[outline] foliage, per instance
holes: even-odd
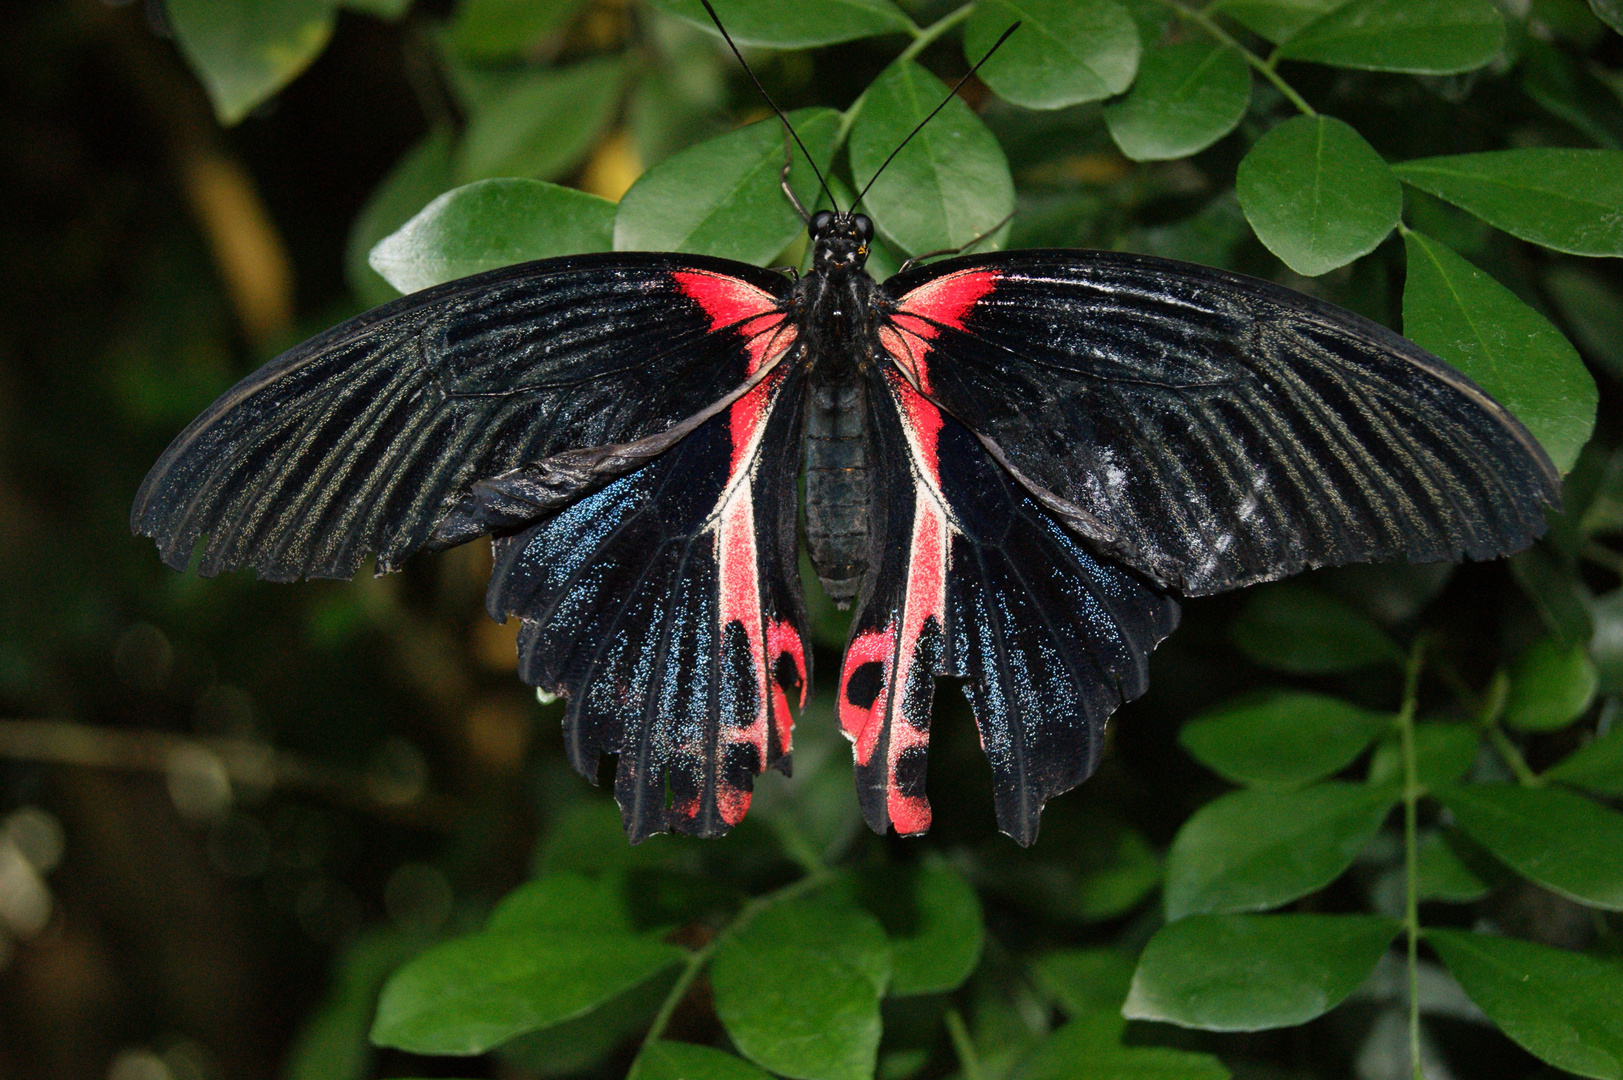
[[[821,698],[799,722],[793,781],[764,778],[747,824],[710,845],[661,837],[628,849],[606,796],[534,768],[549,809],[532,876],[480,919],[476,900],[439,942],[361,939],[322,1009],[297,1076],[372,1076],[355,1016],[373,1009],[373,1044],[417,1055],[498,1055],[511,1075],[631,1075],[639,1080],[915,1078],[1220,1077],[1245,1074],[1343,1075],[1360,1049],[1305,1060],[1286,1045],[1224,1035],[1317,1023],[1332,1010],[1373,1047],[1372,1020],[1352,1017],[1349,999],[1401,1020],[1413,1076],[1436,1023],[1419,980],[1452,978],[1493,1026],[1538,1061],[1583,1077],[1622,1078],[1623,732],[1614,722],[1623,688],[1623,464],[1614,423],[1591,442],[1599,393],[1581,355],[1616,379],[1623,290],[1608,257],[1623,256],[1623,97],[1616,3],[1572,0],[1231,0],[1198,8],[1171,0],[982,0],[959,7],[885,0],[715,0],[843,207],[1013,19],[1023,25],[971,85],[899,152],[864,200],[881,234],[872,267],[963,244],[1117,246],[1225,265],[1283,281],[1394,323],[1512,408],[1567,475],[1565,512],[1539,547],[1503,569],[1359,568],[1266,587],[1202,608],[1156,664],[1148,712],[1184,721],[1178,742],[1215,777],[1175,761],[1165,778],[1134,767],[1134,705],[1112,722],[1119,750],[1090,787],[1057,803],[1030,854],[986,834],[990,803],[970,739],[937,744],[930,777],[943,818],[932,841],[905,845],[857,834],[846,758]],[[414,26],[454,105],[380,184],[352,228],[347,272],[367,303],[507,262],[571,252],[663,248],[790,266],[805,258],[800,222],[776,187],[786,145],[694,1],[460,0],[444,19],[378,0],[346,6]],[[170,3],[168,18],[223,122],[239,121],[295,78],[333,33],[336,3]],[[1583,930],[1552,944],[1510,936],[1527,898],[1583,910]],[[808,207],[821,197],[799,148],[790,183]],[[817,613],[821,648],[838,649],[845,629],[827,606]],[[1401,986],[1380,982],[1382,956],[1396,957]],[[427,1063],[395,1053],[395,1074]]]

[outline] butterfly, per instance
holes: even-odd
[[[914,836],[931,824],[924,776],[936,678],[961,678],[993,773],[998,827],[1023,845],[1034,842],[1043,805],[1093,773],[1108,715],[1146,690],[1148,655],[1178,624],[1178,596],[1202,596],[1319,567],[1402,557],[1418,562],[1494,558],[1529,546],[1558,502],[1559,473],[1523,425],[1462,374],[1376,322],[1262,280],[1145,255],[1061,249],[960,255],[875,281],[864,269],[875,227],[855,209],[807,215],[812,264],[804,277],[694,254],[624,252],[550,259],[488,272],[401,297],[295,347],[230,389],[178,436],[144,480],[132,510],[132,530],[156,540],[165,563],[184,570],[201,538],[201,574],[248,566],[269,580],[352,577],[370,552],[382,574],[414,554],[493,536],[494,561],[486,607],[497,621],[517,616],[520,678],[563,702],[566,756],[590,780],[603,753],[618,755],[614,791],[632,841],[663,831],[720,836],[744,817],[756,774],[790,767],[793,719],[811,684],[807,615],[798,580],[801,536],[825,592],[855,613],[837,685],[837,722],[853,745],[858,801],[871,828]]]

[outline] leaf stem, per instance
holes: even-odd
[[[914,39],[898,56],[892,63],[903,63],[913,60],[926,48],[955,26],[968,18],[974,11],[976,3],[971,0],[925,28],[911,30]],[[844,144],[864,104],[867,91],[865,90],[842,114],[831,146],[836,153]]]
[[[1398,717],[1403,764],[1405,887],[1404,929],[1406,938],[1408,989],[1408,1029],[1410,1058],[1413,1080],[1423,1080],[1420,1052],[1418,965],[1418,943],[1421,930],[1418,912],[1418,871],[1417,804],[1423,790],[1419,781],[1414,732],[1418,685],[1427,641],[1423,635],[1414,644],[1407,663],[1404,696]]]
[[[1495,749],[1522,786],[1531,787],[1542,787],[1543,781],[1529,766],[1518,748],[1496,722],[1487,728],[1489,739]]]
[[[1265,60],[1252,51],[1227,32],[1207,11],[1214,5],[1208,5],[1208,9],[1190,9],[1177,0],[1159,0],[1182,17],[1198,25],[1215,40],[1235,51],[1253,68],[1271,83],[1304,115],[1317,116],[1316,112],[1296,90],[1278,74],[1274,67],[1278,57],[1277,50],[1272,58]]]
[[[983,1075],[978,1056],[967,1028],[956,1007],[948,1006],[944,1013],[944,1018],[959,1063],[962,1080],[983,1080]]]
[[[702,947],[690,953],[682,972],[663,1001],[642,1042],[643,1050],[660,1038],[697,977],[726,939],[740,932],[763,911],[776,904],[795,898],[824,884],[833,876],[832,872],[818,864],[815,869],[796,881],[773,892],[750,900],[740,910],[737,916]]]

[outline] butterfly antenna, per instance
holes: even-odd
[[[952,101],[959,90],[1022,24],[1018,21],[1008,27],[992,46],[987,51],[957,82],[937,107],[921,121],[916,126],[889,155],[863,188],[853,203],[852,209],[859,205],[867,192],[885,169],[920,130]],[[701,0],[708,9],[708,0]]]
[[[833,195],[810,153],[793,128],[784,112],[777,106],[753,71],[749,66],[708,0],[699,0],[743,69],[769,106],[781,121],[788,134],[800,148],[818,180],[823,192],[828,198],[831,206],[837,207]],[[788,190],[787,170],[783,185]],[[791,190],[790,197],[794,198]]]

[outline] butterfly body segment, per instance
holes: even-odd
[[[742,819],[758,772],[789,766],[794,713],[811,680],[806,610],[799,591],[800,483],[809,555],[832,597],[856,608],[837,688],[837,718],[855,753],[859,801],[870,826],[916,835],[930,826],[924,772],[935,678],[961,678],[993,771],[999,828],[1032,843],[1043,804],[1093,772],[1108,714],[1146,689],[1148,654],[1177,624],[1176,592],[1200,595],[1321,565],[1403,557],[1421,561],[1494,557],[1531,544],[1557,500],[1557,473],[1521,424],[1460,374],[1377,324],[1267,283],[1167,260],[1104,252],[1020,251],[951,259],[876,282],[862,268],[873,227],[860,214],[815,214],[812,271],[798,279],[727,260],[639,252],[557,259],[492,272],[405,297],[301,345],[234,387],[175,440],[139,491],[131,524],[183,568],[202,536],[202,573],[246,565],[273,579],[352,575],[368,550],[382,573],[411,553],[494,535],[489,614],[520,619],[519,676],[564,700],[565,750],[589,779],[603,753],[617,754],[616,796],[632,840],[663,830],[718,836]]]

